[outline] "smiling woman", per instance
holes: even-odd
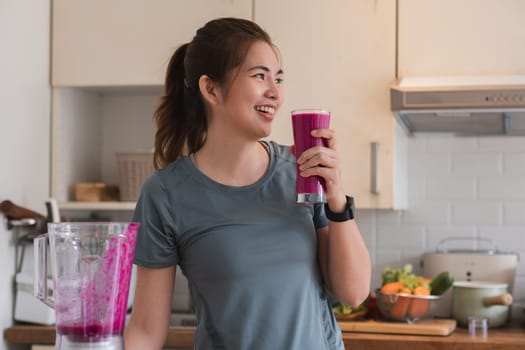
[[[244,350],[282,349],[321,350],[344,350],[341,333],[327,297],[328,288],[346,304],[357,305],[368,295],[370,283],[370,258],[353,217],[333,223],[327,218],[323,204],[298,204],[295,200],[296,164],[304,167],[305,177],[310,172],[325,179],[329,210],[340,213],[346,209],[346,197],[342,190],[339,160],[335,147],[334,130],[317,129],[314,136],[327,139],[326,145],[307,149],[297,160],[291,147],[260,140],[270,135],[275,115],[283,101],[282,87],[283,72],[277,52],[269,36],[255,22],[233,18],[222,18],[209,22],[197,31],[193,40],[175,50],[167,71],[165,93],[155,114],[157,129],[154,158],[158,171],[144,183],[132,220],[142,223],[138,237],[135,263],[139,266],[132,315],[125,333],[126,349],[161,349],[168,328],[171,298],[177,264],[187,278],[196,317],[195,349],[206,350],[222,348]],[[328,164],[322,162],[327,156],[333,161]]]
[[[281,87],[283,73],[274,50],[267,42],[254,42],[245,56],[245,60],[240,67],[235,69],[232,80],[224,88],[205,75],[201,76],[199,83],[203,99],[213,112],[208,115],[209,127],[207,131],[210,141],[221,139],[228,135],[233,140],[244,138],[255,140],[269,136],[275,111],[281,106],[283,98]]]

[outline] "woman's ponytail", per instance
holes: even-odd
[[[154,164],[156,169],[162,168],[174,160],[183,155],[186,136],[185,131],[186,118],[184,98],[184,60],[187,50],[188,44],[184,44],[177,49],[171,58],[167,68],[167,72],[165,82],[165,91],[153,116],[157,126],[157,131],[155,137]]]

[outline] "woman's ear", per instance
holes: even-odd
[[[220,91],[218,85],[211,79],[206,75],[201,75],[198,82],[199,83],[199,87],[201,94],[205,100],[209,103],[213,105],[217,104],[220,100]]]

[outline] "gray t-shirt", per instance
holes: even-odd
[[[270,164],[264,176],[252,185],[237,187],[222,185],[212,180],[199,171],[188,157],[183,157],[151,176],[142,187],[133,220],[141,222],[135,256],[135,264],[151,268],[159,268],[179,264],[188,281],[197,321],[195,349],[202,350],[222,349],[235,350],[337,350],[344,349],[340,330],[336,322],[324,288],[317,258],[317,243],[316,228],[328,225],[322,205],[296,204],[295,199],[296,160],[287,147],[269,141]]]

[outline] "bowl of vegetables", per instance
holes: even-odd
[[[376,290],[376,297],[377,305],[382,315],[389,320],[413,323],[419,320],[431,318],[435,315],[440,300],[442,295],[453,283],[453,279],[449,272],[442,272],[432,279],[427,278],[415,275],[412,271],[412,266],[408,264],[401,269],[394,269],[386,268],[382,276],[382,287]]]

